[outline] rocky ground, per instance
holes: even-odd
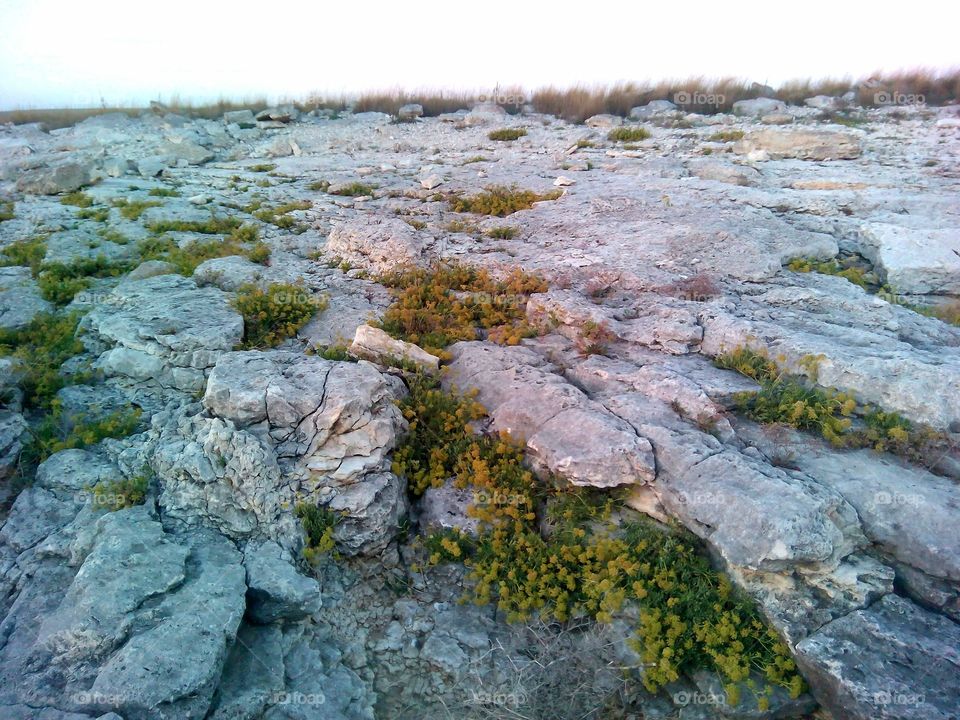
[[[82,311],[82,351],[63,371],[93,363],[95,382],[67,386],[58,392],[61,407],[105,413],[130,407],[141,409],[135,433],[46,458],[26,480],[17,477],[32,414],[19,401],[17,363],[1,357],[0,469],[8,508],[0,531],[0,713],[4,718],[502,718],[646,717],[960,718],[960,328],[916,311],[960,297],[960,110],[957,107],[854,110],[838,125],[836,114],[751,101],[737,115],[687,116],[670,108],[640,109],[628,125],[644,124],[652,136],[634,143],[608,140],[621,118],[593,117],[585,126],[493,107],[402,123],[371,114],[228,113],[221,122],[153,112],[136,119],[107,114],[49,134],[38,126],[0,127],[0,197],[15,202],[0,227],[0,249],[42,235],[47,263],[102,257],[137,269],[91,280],[63,311]],[[457,343],[443,378],[445,385],[476,389],[494,427],[524,439],[531,464],[571,483],[628,490],[630,507],[662,520],[674,519],[698,536],[720,568],[755,599],[802,669],[811,690],[796,700],[779,697],[770,710],[728,706],[716,694],[715,678],[685,678],[656,696],[627,684],[629,620],[560,628],[536,623],[509,625],[493,608],[461,604],[463,568],[453,563],[415,572],[416,538],[427,526],[463,524],[464,499],[450,488],[410,501],[404,480],[391,473],[391,453],[407,429],[395,402],[407,392],[401,374],[381,363],[328,360],[304,349],[351,343],[359,329],[391,302],[376,277],[402,263],[430,264],[440,259],[541,274],[551,284],[530,299],[525,312],[547,330],[511,348],[481,340]],[[711,361],[725,351],[748,345],[776,357],[791,372],[929,427],[947,440],[934,457],[841,448],[785,425],[758,424],[731,410],[754,382]],[[157,234],[157,223],[235,217],[257,228],[270,251],[268,265],[236,255],[202,262],[189,278],[160,261],[139,263],[141,242]],[[295,338],[272,350],[238,350],[244,321],[230,303],[242,283],[298,282],[330,303]],[[38,314],[55,310],[28,267],[11,261],[0,270],[0,327],[25,328]],[[451,211],[450,198],[497,184],[563,194],[501,219]],[[310,569],[293,505],[307,499],[343,514],[335,530],[336,555]],[[93,501],[90,488],[114,478],[151,477],[145,503],[116,510]],[[793,259],[851,258],[867,274],[866,288],[827,273],[795,272],[785,267]],[[434,360],[363,329],[356,352],[370,358],[407,353],[428,366]],[[61,203],[61,195],[82,189],[93,200],[86,213]],[[604,328],[601,352],[583,353],[584,328]],[[491,142],[488,132],[522,126],[527,134],[512,142]],[[156,203],[124,216],[117,200]],[[306,201],[272,216],[256,210]],[[197,233],[168,234],[183,245]]]

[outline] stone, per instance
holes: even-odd
[[[90,163],[68,161],[49,167],[40,168],[23,173],[17,181],[16,185],[18,191],[29,194],[50,195],[72,192],[91,184],[93,180],[93,170]]]
[[[731,108],[734,115],[758,117],[776,112],[785,112],[787,108],[785,103],[776,99],[765,97],[760,97],[754,99],[735,101]]]
[[[474,388],[478,391],[476,399],[486,408],[493,422],[492,430],[505,431],[524,440],[533,465],[557,474],[575,485],[606,487],[649,482],[654,478],[655,467],[652,448],[648,440],[638,436],[630,426],[549,371],[548,367],[532,352],[519,347],[505,348],[484,342],[462,342],[451,347],[452,361],[443,383],[465,392]],[[574,435],[592,437],[591,443],[585,446],[572,440]]]
[[[259,112],[254,116],[257,121],[273,122],[285,124],[297,119],[299,115],[298,111],[291,105],[286,105],[282,106],[268,108]]]
[[[24,328],[39,314],[51,312],[53,306],[41,296],[38,286],[33,279],[29,267],[0,267],[0,329],[13,330]]]
[[[956,715],[956,698],[960,696],[960,630],[954,622],[920,609],[905,599],[889,595],[870,607],[835,620],[797,645],[797,659],[801,669],[811,683],[813,693],[819,702],[835,715],[854,720],[884,720],[888,719],[947,720]]]
[[[952,228],[914,228],[888,223],[869,223],[860,227],[858,245],[864,256],[877,266],[883,280],[898,292],[912,294],[937,294],[960,295],[960,231]]]
[[[421,117],[424,112],[422,105],[413,103],[402,105],[398,110],[397,116],[402,120],[412,120]]]
[[[654,100],[642,106],[632,108],[629,115],[630,119],[639,120],[646,120],[658,115],[672,113],[677,110],[677,106],[668,100]]]
[[[167,141],[163,148],[165,155],[173,162],[183,161],[188,165],[199,165],[207,162],[213,159],[215,155],[212,151],[194,142],[186,140],[182,140],[178,142],[174,141]]]
[[[696,176],[702,179],[742,186],[748,186],[756,183],[759,175],[758,171],[747,166],[741,166],[715,161],[705,161],[690,165],[690,171]]]
[[[611,129],[623,125],[623,118],[615,115],[607,114],[599,114],[587,118],[583,123],[588,127],[602,129]]]
[[[475,126],[484,125],[496,122],[501,122],[506,119],[507,113],[503,107],[494,102],[486,102],[475,105],[463,119],[463,123],[467,126]]]
[[[256,127],[256,119],[251,109],[241,109],[243,110],[229,111],[224,113],[223,118],[224,123],[231,124],[235,124],[244,129],[252,128]]]
[[[439,175],[433,174],[421,179],[420,184],[424,189],[431,190],[443,184],[443,179]]]
[[[761,123],[767,125],[786,125],[791,124],[794,120],[794,116],[788,113],[771,113],[762,115],[760,119]]]
[[[328,255],[333,256],[378,275],[384,274],[404,265],[427,265],[433,257],[434,239],[425,233],[418,232],[402,220],[390,218],[372,219],[364,217],[335,224],[328,237],[325,249]]]
[[[566,176],[561,175],[554,180],[553,184],[558,187],[565,187],[572,186],[576,181]]]
[[[206,374],[221,353],[233,349],[243,337],[243,319],[230,305],[228,297],[217,288],[200,288],[190,279],[171,274],[123,283],[113,290],[105,302],[97,305],[81,322],[88,334],[83,341],[99,348],[101,353],[96,363],[107,375],[121,375],[140,380],[153,380],[187,392],[195,392],[203,387]]]
[[[148,157],[141,159],[136,163],[137,172],[144,178],[153,178],[158,176],[168,167],[169,163],[167,156],[161,155]]]
[[[861,146],[858,136],[851,133],[811,130],[784,131],[770,129],[750,132],[746,137],[734,144],[734,152],[745,154],[762,150],[771,159],[832,160],[854,159],[860,156]]]
[[[300,574],[293,565],[290,555],[274,542],[270,541],[259,542],[251,541],[244,552],[244,564],[246,571],[247,593],[247,616],[253,622],[259,624],[269,624],[279,620],[300,620],[317,611],[321,604],[320,586],[316,580]]]
[[[141,263],[127,274],[126,279],[129,281],[141,280],[162,275],[172,274],[176,272],[175,266],[165,261],[157,260],[149,260]]]
[[[376,362],[388,364],[399,360],[416,366],[428,373],[434,374],[439,372],[439,358],[426,352],[418,346],[399,340],[395,340],[382,330],[366,325],[362,325],[357,328],[350,350],[351,354]]]
[[[846,104],[843,98],[834,96],[820,95],[804,99],[804,104],[808,107],[825,111],[830,111],[838,109],[842,107]]]

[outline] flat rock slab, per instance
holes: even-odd
[[[884,223],[869,223],[861,229],[859,241],[861,252],[877,266],[888,284],[898,292],[910,294],[943,294],[960,295],[960,229],[919,229]]]
[[[451,346],[452,360],[445,383],[464,391],[477,388],[477,399],[487,410],[497,431],[507,431],[516,438],[524,440],[533,461],[545,469],[560,475],[576,485],[603,487],[651,482],[655,474],[655,463],[650,442],[636,433],[629,425],[552,372],[542,359],[529,350],[517,347],[507,348],[483,342],[465,342]]]
[[[816,698],[838,717],[854,720],[954,720],[957,716],[960,693],[960,626],[945,618],[920,609],[909,601],[893,595],[889,595],[867,609],[857,611],[830,623],[819,632],[799,643],[796,648],[799,665],[811,681]]]

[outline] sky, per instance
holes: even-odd
[[[706,76],[735,76],[772,85],[795,78],[864,77],[877,71],[922,67],[941,69],[960,67],[960,4],[955,0],[916,0],[897,4],[810,0],[795,2],[694,2],[687,0],[525,3],[520,0],[309,1],[131,0],[0,0],[0,108],[117,105],[143,105],[152,99],[206,102],[222,98],[302,98],[312,93],[335,96],[376,89],[451,89],[490,94],[495,87],[594,84]]]

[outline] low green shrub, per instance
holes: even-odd
[[[631,126],[623,126],[612,129],[608,134],[608,140],[615,142],[636,142],[648,139],[651,135],[650,131],[643,127]]]
[[[148,195],[154,197],[180,197],[181,195],[180,191],[172,188],[165,188],[160,187],[156,188],[149,189]]]
[[[0,222],[10,220],[15,217],[15,205],[13,201],[7,201],[5,202],[0,202]]]
[[[708,141],[713,142],[732,142],[741,140],[744,136],[744,132],[741,130],[722,130],[714,133],[707,138]]]
[[[24,404],[28,407],[49,407],[55,395],[66,383],[59,371],[62,364],[72,357],[83,352],[84,348],[76,334],[79,317],[77,313],[60,315],[43,313],[38,315],[25,327],[17,330],[0,329],[0,356],[11,357],[18,361],[18,371],[21,375],[20,385],[24,393]]]
[[[228,234],[240,227],[242,223],[238,218],[212,216],[211,218],[201,221],[171,220],[161,220],[152,222],[147,225],[148,229],[155,234],[160,234],[166,232],[182,232],[204,234]]]
[[[436,381],[419,378],[410,383],[410,395],[399,404],[411,430],[394,455],[393,472],[406,477],[414,495],[453,479],[455,486],[474,490],[468,515],[477,519],[481,530],[475,539],[452,530],[429,536],[423,542],[429,563],[464,562],[469,569],[467,599],[481,606],[493,602],[509,621],[526,621],[535,615],[545,622],[588,618],[606,624],[628,604],[640,609],[637,637],[632,644],[643,660],[643,682],[651,693],[701,669],[714,671],[725,680],[729,703],[739,702],[738,685],[758,673],[770,683],[787,687],[795,698],[804,690],[803,682],[785,644],[763,621],[753,604],[716,571],[689,535],[641,521],[612,524],[610,517],[616,500],[600,492],[554,487],[539,482],[525,466],[522,446],[505,437],[474,436],[469,425],[484,414],[483,408],[470,398],[440,391]],[[757,689],[762,706],[770,689]]]
[[[90,220],[103,223],[109,219],[109,208],[103,207],[98,207],[96,208],[89,208],[83,209],[77,212],[77,219]]]
[[[503,128],[489,132],[488,134],[488,138],[493,141],[513,141],[527,135],[527,130],[524,128]]]
[[[518,234],[519,230],[516,226],[498,226],[489,229],[485,234],[490,238],[507,240],[513,238]]]
[[[252,213],[255,217],[263,222],[272,224],[282,229],[290,229],[297,226],[296,220],[290,216],[290,212],[309,209],[313,206],[309,200],[303,200],[301,201],[294,201],[273,207],[265,207],[256,210]]]
[[[0,250],[1,257],[0,262],[0,267],[19,266],[29,267],[33,276],[36,277],[42,265],[47,252],[47,243],[45,237],[35,237],[35,238],[13,242]]]
[[[547,200],[554,200],[562,196],[562,191],[558,190],[540,194],[530,190],[523,190],[513,186],[489,186],[482,192],[472,196],[454,198],[451,202],[451,209],[456,212],[466,212],[500,217],[504,217],[518,211],[531,208],[534,203]]]
[[[486,330],[491,341],[517,345],[522,338],[535,335],[537,331],[526,322],[525,307],[529,294],[546,291],[548,285],[541,279],[517,270],[502,280],[494,280],[486,270],[458,264],[446,264],[427,269],[418,268],[399,271],[380,279],[390,289],[394,300],[383,316],[379,326],[393,337],[420,345],[429,352],[444,356],[446,346],[458,340],[475,340]]]
[[[325,309],[328,304],[326,298],[315,298],[303,285],[283,284],[272,284],[266,290],[251,284],[238,289],[233,305],[244,318],[244,348],[264,348],[277,346],[286,339],[294,336],[316,313]]]
[[[69,263],[44,263],[41,267],[37,279],[40,292],[45,299],[57,305],[65,305],[72,301],[76,294],[90,287],[94,278],[117,277],[131,270],[131,263],[127,261],[111,261],[101,254],[94,258],[78,258]]]
[[[852,283],[865,289],[869,288],[865,276],[865,270],[855,266],[845,267],[835,260],[821,261],[810,258],[795,258],[788,263],[787,268],[796,272],[814,272],[842,277]]]
[[[64,411],[58,400],[51,402],[51,412],[43,417],[41,421],[30,429],[30,439],[24,448],[21,460],[30,466],[41,462],[51,455],[62,450],[90,447],[104,439],[124,437],[133,433],[137,428],[141,413],[139,409],[113,412],[105,416],[96,416],[90,413],[69,414]]]
[[[138,247],[142,260],[161,260],[172,263],[180,275],[191,276],[198,266],[207,260],[236,255],[243,256],[259,264],[266,264],[270,256],[270,247],[257,240],[259,233],[256,228],[250,225],[243,225],[233,229],[227,237],[221,240],[213,239],[206,241],[196,240],[187,244],[180,246],[169,237],[149,238],[141,242]]]
[[[949,436],[926,425],[912,423],[901,415],[871,406],[860,406],[852,395],[816,386],[816,357],[803,358],[811,380],[789,375],[764,353],[741,347],[715,357],[717,367],[734,370],[759,382],[762,389],[754,393],[740,393],[735,397],[736,406],[750,418],[761,423],[781,423],[818,434],[836,446],[852,448],[870,448],[879,452],[890,452],[920,463],[928,463],[931,458],[942,457],[952,448]]]
[[[118,208],[121,216],[126,219],[132,221],[138,220],[147,209],[161,206],[162,202],[149,200],[128,200],[122,199],[116,199],[111,202],[112,206]]]
[[[122,478],[117,480],[100,482],[93,486],[85,489],[91,498],[92,505],[96,509],[106,509],[110,511],[114,511],[144,503],[152,474],[146,470],[130,478]]]
[[[376,187],[358,182],[339,187],[332,191],[329,191],[330,184],[327,185],[327,190],[332,194],[340,196],[368,196],[372,195]]]
[[[88,208],[94,203],[93,198],[87,193],[81,191],[77,191],[63,195],[60,200],[60,204],[84,208]]]
[[[295,507],[295,514],[300,520],[306,536],[306,546],[303,551],[304,558],[311,564],[317,564],[323,556],[331,554],[335,549],[334,530],[339,520],[339,515],[330,509],[305,502],[299,502]]]
[[[262,164],[255,164],[248,167],[247,169],[252,172],[261,173],[266,172],[270,172],[276,169],[277,165],[273,163],[264,163]]]

